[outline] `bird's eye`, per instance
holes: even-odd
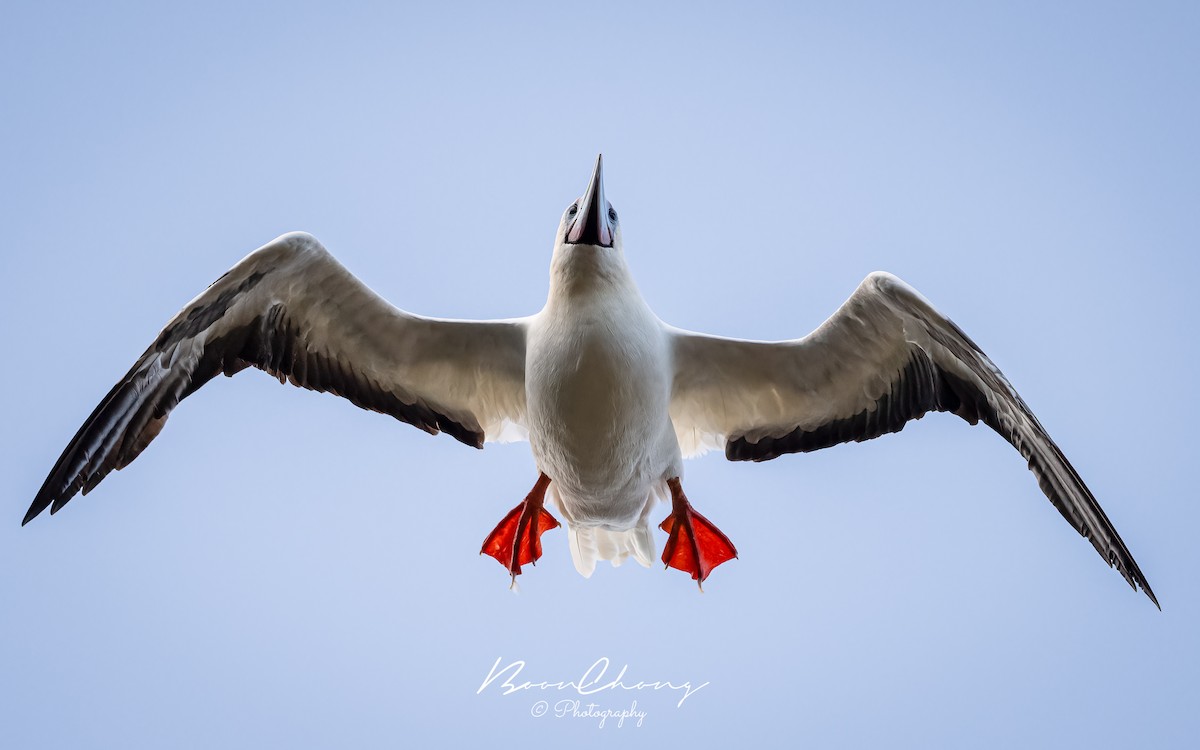
[[[578,211],[578,208],[576,204],[572,204],[567,211],[567,216],[572,217],[576,215]]]
[[[615,222],[617,221],[617,215],[614,209],[610,207],[608,210],[608,217],[610,221]]]

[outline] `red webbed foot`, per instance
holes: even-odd
[[[679,478],[668,479],[672,500],[672,512],[659,526],[670,535],[661,556],[665,565],[689,573],[702,589],[702,583],[717,566],[738,556],[736,549],[728,537],[702,515],[694,511],[683,492]]]
[[[543,473],[525,499],[508,513],[484,541],[480,553],[490,555],[508,569],[515,584],[515,577],[521,573],[521,566],[525,564],[535,564],[542,554],[540,537],[543,532],[561,525],[544,507],[545,492],[551,479]]]

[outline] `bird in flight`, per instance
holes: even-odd
[[[630,557],[649,567],[656,552],[650,517],[659,500],[669,502],[661,561],[702,583],[715,568],[738,555],[730,539],[692,506],[682,487],[683,458],[721,447],[730,461],[763,461],[899,431],[931,410],[949,412],[997,431],[1024,457],[1047,497],[1065,518],[1131,586],[1158,603],[1139,567],[1091,492],[1003,374],[966,334],[908,285],[888,273],[871,273],[829,319],[804,338],[775,342],[730,339],[680,330],[659,320],[641,296],[624,258],[621,223],[604,190],[600,156],[584,194],[565,209],[556,232],[546,304],[531,317],[489,321],[447,320],[417,316],[391,306],[345,269],[313,236],[288,233],[252,252],[182,309],[89,416],[49,473],[22,522],[27,523],[47,508],[54,514],[79,492],[86,494],[114,469],[125,468],[158,436],[174,406],[214,377],[256,367],[300,387],[341,396],[355,404],[480,449],[486,441],[529,440],[539,476],[529,494],[500,521],[481,546],[515,577],[541,556],[541,535],[561,524],[547,509],[547,498],[566,522],[570,553],[579,572],[590,577],[598,560],[617,564]]]

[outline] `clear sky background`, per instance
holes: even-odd
[[[335,11],[308,4],[7,4],[0,19],[0,208],[4,238],[0,391],[0,746],[16,748],[399,747],[414,739],[439,745],[902,747],[1183,747],[1200,734],[1195,470],[1197,210],[1200,205],[1200,16],[1194,3],[1029,3],[966,11],[960,4],[588,4],[448,6],[344,3]],[[79,424],[180,306],[252,249],[288,230],[310,230],[350,269],[398,306],[427,315],[488,318],[533,314],[543,305],[554,230],[562,209],[582,192],[597,151],[606,154],[608,195],[623,219],[627,256],[651,307],[673,325],[743,338],[792,338],[815,328],[874,269],[896,272],[963,327],[1009,376],[1101,501],[1160,597],[1163,613],[1125,584],[1048,504],[1020,457],[993,432],[934,414],[895,436],[756,466],[712,455],[690,462],[684,484],[697,507],[735,540],[742,557],[715,571],[702,596],[681,572],[602,566],[589,581],[574,572],[562,530],[544,536],[545,555],[512,595],[503,568],[477,552],[482,539],[536,478],[527,443],[473,450],[332,398],[281,386],[257,371],[215,381],[180,406],[158,440],[137,462],[55,516],[17,525],[39,485]],[[709,682],[682,705],[664,692],[602,692],[596,708],[645,710],[642,727],[530,714],[535,701],[570,695],[475,693],[496,659],[527,661],[522,680],[574,680],[602,656],[634,681]]]

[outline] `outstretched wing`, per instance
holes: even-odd
[[[742,341],[672,330],[675,363],[671,415],[684,452],[698,452],[723,444],[729,460],[765,461],[787,453],[812,451],[849,441],[862,441],[901,430],[906,423],[931,411],[953,412],[973,424],[982,421],[1005,438],[1024,456],[1045,494],[1059,511],[1136,590],[1139,586],[1158,605],[1141,571],[1096,499],[1007,379],[985,354],[955,325],[913,289],[889,273],[873,273],[838,311],[808,337],[783,343]]]
[[[251,365],[292,384],[341,396],[362,408],[384,413],[431,433],[444,432],[469,445],[481,448],[484,441],[522,437],[525,408],[524,380],[525,328],[523,321],[454,321],[418,317],[392,307],[353,276],[307,233],[289,233],[251,253],[178,313],[84,423],[56,463],[25,516],[23,525],[49,507],[54,514],[80,490],[86,494],[114,469],[126,467],[155,438],[175,405],[220,373],[232,375]]]

